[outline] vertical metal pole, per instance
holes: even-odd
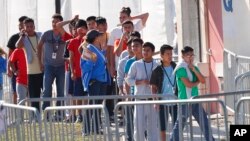
[[[55,13],[61,14],[61,1],[59,0],[55,0]]]
[[[101,8],[100,10],[101,6],[100,0],[98,0],[98,16],[102,16],[100,14]]]

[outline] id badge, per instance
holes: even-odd
[[[56,59],[57,54],[56,53],[52,53],[52,59]]]
[[[172,87],[173,94],[175,94],[175,92],[176,88],[174,87]]]

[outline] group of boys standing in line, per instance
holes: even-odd
[[[120,12],[120,24],[109,33],[107,33],[107,23],[105,17],[99,17],[91,16],[84,20],[77,15],[71,20],[63,21],[63,17],[59,14],[52,15],[52,29],[42,33],[35,31],[35,27],[33,19],[24,16],[19,19],[19,28],[20,32],[12,36],[8,43],[9,52],[8,75],[12,76],[13,92],[17,94],[17,103],[29,96],[31,98],[52,98],[52,84],[56,79],[57,92],[57,97],[64,97],[65,78],[66,76],[66,93],[75,96],[101,96],[113,94],[113,90],[116,86],[112,80],[116,78],[119,91],[119,95],[124,95],[163,94],[175,96],[177,95],[179,99],[187,99],[198,94],[197,84],[206,82],[204,78],[197,67],[193,65],[194,56],[192,47],[185,46],[181,51],[183,60],[176,64],[172,61],[173,46],[163,44],[160,49],[161,62],[159,63],[152,58],[155,53],[155,46],[150,42],[145,42],[142,40],[139,32],[144,28],[149,15],[148,13],[144,13],[137,16],[131,16],[131,11],[129,7],[123,7]],[[182,110],[177,117],[177,105],[171,106],[172,111],[168,111],[165,116],[164,105],[157,106],[143,105],[137,105],[134,110],[129,109],[130,113],[134,116],[133,120],[134,128],[129,126],[128,121],[126,126],[129,127],[126,140],[133,140],[137,141],[146,140],[166,140],[166,126],[165,122],[168,117],[169,112],[172,116],[172,122],[175,123],[170,140],[178,140],[179,126],[179,117],[182,117],[182,127],[184,127],[188,114],[187,105],[182,105]],[[192,106],[192,114],[196,119],[200,125],[207,141],[214,140],[211,134],[207,116],[202,107],[197,103]],[[93,117],[93,120],[98,121],[98,114],[84,116],[80,111],[74,111],[67,120],[79,122],[84,121],[83,135],[89,135],[91,127],[89,117]],[[96,100],[89,103],[78,100],[73,105],[92,104],[100,104],[103,100]],[[107,106],[111,117],[113,114],[113,107],[111,102]],[[100,133],[100,127],[96,123],[93,132]],[[70,33],[67,33],[63,27],[69,23]],[[32,106],[40,110],[38,102],[32,102]],[[49,102],[43,102],[42,110],[49,106]],[[158,114],[161,122],[158,126],[156,120]],[[160,128],[160,139],[157,132]],[[202,121],[199,119],[202,114]],[[60,106],[59,101],[56,105]],[[15,79],[17,84],[15,85]]]

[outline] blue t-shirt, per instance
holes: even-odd
[[[125,74],[128,74],[129,70],[131,66],[136,60],[136,59],[137,58],[133,57],[131,58],[128,60],[127,60],[124,70]]]
[[[132,65],[136,60],[136,57],[133,57],[128,60],[127,61],[125,65],[124,71],[126,75],[127,73],[128,75],[129,70]],[[130,92],[133,96],[134,92],[134,86],[131,86],[130,88]]]
[[[164,74],[163,85],[162,90],[163,94],[167,94],[167,95],[171,94],[169,95],[174,95],[174,93],[173,88],[176,82],[175,81],[175,75],[174,75],[172,66],[167,66],[169,67],[164,67],[163,74]]]

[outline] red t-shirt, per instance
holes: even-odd
[[[74,56],[73,61],[73,71],[76,76],[77,77],[81,77],[81,72],[80,63],[80,59],[81,55],[79,51],[78,50],[79,47],[83,41],[82,38],[80,38],[79,36],[71,40],[68,46],[68,50],[73,52]]]
[[[68,40],[73,38],[74,37],[70,34],[66,32],[65,32],[63,36],[62,35],[62,40],[66,42]]]
[[[13,63],[17,65],[16,68],[18,70],[18,74],[16,78],[16,82],[20,84],[27,85],[28,82],[27,77],[27,69],[25,55],[24,51],[21,47],[20,49],[15,49],[11,55],[9,59],[11,63]]]
[[[117,47],[118,49],[118,47],[120,40],[121,39],[116,39],[114,43],[114,49],[115,51]],[[124,40],[123,43],[122,47],[122,51],[126,50],[127,48],[127,40]]]

